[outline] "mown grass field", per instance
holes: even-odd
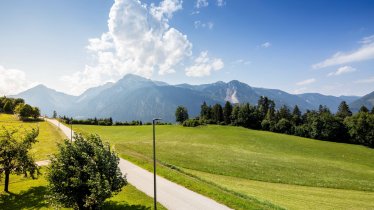
[[[10,193],[3,192],[4,180],[1,180],[0,185],[0,209],[4,210],[27,209],[54,209],[48,202],[45,196],[48,193],[47,188],[48,183],[44,177],[46,168],[41,169],[42,174],[38,179],[24,178],[23,176],[11,175],[9,187]],[[7,128],[20,128],[20,131],[38,127],[40,132],[38,138],[38,142],[33,147],[31,151],[36,160],[43,160],[48,159],[49,155],[57,152],[57,143],[62,141],[65,137],[62,132],[52,125],[47,122],[20,122],[15,115],[0,114],[0,127],[3,126]],[[148,210],[153,209],[153,198],[149,197],[145,194],[138,190],[134,186],[130,185],[125,186],[122,191],[110,199],[107,200],[103,208],[104,209],[144,210]],[[162,205],[158,204],[158,209],[165,209]]]
[[[172,125],[170,126],[157,126],[157,155],[160,165],[158,173],[163,176],[236,209],[260,208],[319,209],[374,209],[374,150],[362,146],[320,141],[275,133],[251,130],[238,127],[222,126],[208,126],[191,128]],[[109,127],[101,126],[74,125],[74,130],[84,133],[96,133],[112,143],[120,154],[124,157],[151,171],[152,145],[152,126],[113,126]]]

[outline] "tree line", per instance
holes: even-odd
[[[374,147],[374,106],[370,112],[365,106],[361,107],[358,113],[353,114],[345,101],[341,102],[336,113],[332,113],[328,107],[320,105],[318,110],[308,110],[303,113],[296,104],[292,110],[284,105],[277,109],[274,101],[266,97],[261,96],[258,101],[257,105],[252,105],[248,103],[234,105],[227,101],[222,108],[221,104],[207,105],[205,102],[201,105],[200,114],[197,118],[189,119],[188,114],[188,110],[182,106],[177,107],[176,112],[176,121],[182,123],[183,125],[192,127],[205,124],[212,124],[240,126],[253,129],[262,130],[299,136],[321,140],[331,141],[365,145],[365,146]]]
[[[21,120],[25,121],[32,120],[37,120],[40,116],[40,111],[38,107],[34,107],[30,105],[25,103],[24,99],[20,98],[8,98],[4,96],[5,97],[0,97],[0,113],[15,114],[17,114]]]
[[[112,126],[135,126],[148,125],[152,125],[152,123],[150,122],[142,122],[141,120],[123,121],[124,122],[119,121],[113,122],[113,121],[112,117],[106,118],[97,118],[77,119],[65,116],[60,116],[59,119],[65,123],[70,124],[74,124],[93,125]],[[157,122],[158,125],[166,125],[171,123]],[[53,118],[57,118],[57,114],[54,110]]]

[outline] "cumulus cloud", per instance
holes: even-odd
[[[374,83],[374,77],[370,77],[370,78],[359,80],[355,81],[355,83],[362,84],[367,84]]]
[[[260,45],[262,46],[260,47],[267,48],[271,47],[271,43],[270,42],[266,42]]]
[[[208,76],[210,75],[212,71],[217,71],[223,68],[224,64],[222,60],[221,59],[213,58],[209,58],[208,55],[208,51],[204,51],[200,53],[200,54],[194,61],[193,65],[185,69],[186,75],[190,77],[199,77]]]
[[[173,13],[181,9],[182,9],[182,1],[178,0],[165,0],[161,2],[160,2],[159,6],[155,6],[154,4],[151,4],[151,10],[150,8],[151,13],[156,19],[160,21],[164,19],[165,20],[169,20],[167,19],[172,18]]]
[[[328,76],[338,76],[342,74],[350,73],[351,72],[355,72],[356,70],[356,69],[350,66],[345,66],[338,68],[336,71],[332,72],[329,73]]]
[[[296,83],[296,85],[300,86],[304,85],[308,85],[313,83],[317,81],[316,80],[315,78],[309,78],[311,79],[307,79]]]
[[[175,67],[184,59],[192,56],[192,45],[186,35],[174,28],[169,26],[168,22],[175,12],[182,9],[182,1],[178,0],[166,0],[162,1],[157,5],[152,4],[148,6],[142,3],[138,0],[115,0],[109,14],[108,27],[108,31],[102,34],[101,37],[89,39],[89,43],[87,47],[88,52],[93,56],[94,61],[91,65],[86,65],[84,70],[62,77],[62,80],[67,82],[75,93],[81,92],[87,88],[109,81],[116,81],[128,72],[149,78],[156,72],[161,75],[175,72]]]
[[[194,21],[194,25],[195,29],[201,28],[205,28],[212,29],[214,25],[214,24],[215,23],[211,22],[210,21],[205,23],[199,20],[198,21]]]
[[[351,52],[338,52],[336,53],[332,56],[319,63],[317,63],[312,66],[314,69],[318,69],[327,67],[332,66],[339,65],[361,61],[374,59],[374,34],[373,36],[365,37],[360,41],[361,45],[361,47]]]
[[[195,7],[199,9],[200,8],[207,7],[209,5],[208,0],[197,0],[195,6]]]
[[[17,69],[6,69],[5,67],[1,66],[0,67],[0,94],[1,96],[5,95],[9,95],[16,94],[27,89],[33,85],[35,84],[27,80],[25,72],[22,71]]]

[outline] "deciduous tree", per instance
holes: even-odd
[[[37,142],[37,137],[39,133],[39,129],[33,129],[30,131],[25,131],[24,130],[25,134],[20,134],[19,130],[15,129],[10,130],[4,127],[2,127],[0,131],[0,179],[3,173],[5,177],[4,191],[9,192],[9,184],[10,174],[14,173],[18,175],[23,174],[26,176],[28,172],[32,178],[35,178],[35,175],[39,173],[38,168],[33,158],[29,153],[29,151],[33,144]]]
[[[187,108],[186,108],[182,106],[178,106],[175,113],[176,121],[180,123],[182,123],[189,118],[188,113],[188,112]]]
[[[47,176],[49,183],[49,190],[51,194],[50,199],[58,205],[65,207],[72,207],[78,209],[99,209],[105,200],[121,190],[126,183],[126,179],[122,174],[118,166],[119,162],[119,158],[111,149],[109,144],[103,143],[100,137],[96,135],[91,135],[84,139],[81,135],[76,135],[74,142],[66,140],[58,146],[59,152],[51,158],[51,164]]]

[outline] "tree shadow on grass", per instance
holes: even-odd
[[[48,207],[48,203],[46,201],[45,196],[47,192],[47,188],[44,186],[36,186],[38,187],[33,187],[26,191],[22,191],[18,194],[15,194],[11,192],[0,195],[0,209],[4,210],[8,210],[21,209],[28,208],[39,209],[43,207]]]
[[[113,201],[107,201],[102,207],[102,209],[107,210],[152,210],[150,209],[152,208],[141,205],[132,205],[121,202]]]

